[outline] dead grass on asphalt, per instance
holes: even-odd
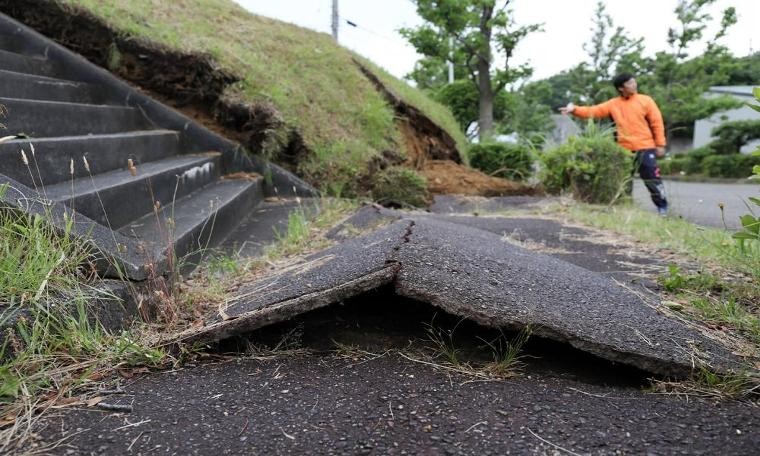
[[[175,335],[187,329],[202,326],[207,317],[216,313],[230,302],[240,297],[238,291],[242,284],[251,282],[264,276],[283,273],[294,268],[306,267],[302,259],[306,255],[326,248],[334,242],[325,237],[328,231],[352,214],[359,205],[356,201],[342,199],[324,198],[320,201],[318,214],[310,217],[305,209],[295,210],[289,217],[287,227],[278,235],[275,243],[266,248],[262,256],[253,258],[225,255],[215,256],[178,287],[179,316],[174,326],[157,328],[155,343],[160,344],[167,340],[172,340]]]
[[[679,321],[729,349],[744,360],[744,365],[736,373],[723,375],[714,373],[698,353],[694,351],[695,371],[693,378],[685,381],[653,380],[653,391],[718,398],[745,399],[757,402],[760,398],[760,245],[737,245],[729,233],[719,230],[699,227],[683,220],[670,218],[664,219],[631,206],[594,206],[563,199],[558,203],[528,210],[510,210],[507,215],[539,217],[560,221],[563,225],[581,228],[591,234],[576,239],[609,246],[614,252],[632,257],[655,259],[660,263],[640,269],[638,274],[662,285],[662,289],[644,295],[637,290],[629,289],[657,311]],[[541,251],[541,246],[527,243],[526,248]]]

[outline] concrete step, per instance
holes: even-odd
[[[267,247],[277,242],[279,237],[286,235],[291,213],[299,213],[308,218],[314,217],[320,210],[320,200],[316,198],[267,198],[247,215],[243,217],[221,246],[223,250],[237,257],[252,258],[262,255]]]
[[[219,177],[220,161],[220,153],[208,153],[204,154],[181,155],[143,164],[137,167],[135,176],[126,168],[62,183],[45,188],[44,194],[46,198],[72,206],[78,212],[102,224],[116,229],[153,211],[155,201],[162,206],[170,205],[174,201],[206,185]]]
[[[0,70],[5,70],[36,75],[50,76],[54,76],[55,71],[53,65],[49,62],[38,57],[31,57],[11,52],[0,50]]]
[[[167,130],[149,130],[112,134],[62,137],[16,140],[0,144],[0,172],[32,188],[38,188],[72,180],[70,165],[73,159],[74,165],[73,179],[89,177],[82,160],[83,155],[87,158],[91,173],[95,175],[118,169],[125,169],[130,158],[136,166],[179,154],[179,132]],[[32,171],[24,165],[20,153],[21,148],[25,150]],[[35,149],[35,155],[31,154],[31,143]]]
[[[23,133],[31,137],[49,137],[115,133],[120,132],[151,129],[151,125],[138,109],[127,107],[110,106],[50,101],[26,100],[0,97],[0,105],[5,106],[6,114],[2,121],[6,126],[6,133],[15,134]]]
[[[150,214],[118,230],[124,235],[136,237],[155,258],[168,255],[180,260],[182,270],[192,269],[209,249],[223,242],[242,217],[251,212],[263,198],[263,178],[258,177],[250,179],[221,179],[177,201],[172,205],[165,206],[159,215]]]
[[[0,70],[0,97],[23,99],[57,101],[97,104],[103,103],[106,99],[103,95],[103,91],[92,85],[85,83],[32,75],[4,70]]]
[[[44,49],[34,46],[34,44],[20,36],[15,34],[4,33],[0,33],[0,50],[1,50],[11,53],[21,54],[30,57],[44,57]]]

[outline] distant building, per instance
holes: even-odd
[[[554,127],[550,136],[545,143],[545,148],[564,143],[571,136],[575,136],[579,134],[581,130],[571,116],[567,115],[554,114],[551,116],[554,123]]]
[[[716,127],[723,123],[730,121],[743,120],[760,120],[760,114],[745,104],[741,107],[734,109],[717,113],[708,118],[699,120],[695,122],[693,141],[693,148],[703,147],[714,139],[711,135],[711,131]],[[752,93],[754,86],[713,86],[705,93],[704,97],[716,97],[722,95],[729,95],[745,103],[750,103],[755,101],[754,97]],[[754,141],[744,146],[741,150],[742,153],[748,153],[755,150],[760,143],[760,141]]]

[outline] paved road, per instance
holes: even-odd
[[[726,184],[665,181],[666,190],[673,214],[677,214],[697,224],[722,228],[724,227],[723,222],[718,204],[722,202],[725,207],[725,223],[728,228],[734,230],[740,228],[739,217],[749,212],[744,203],[749,196],[760,197],[760,185],[744,184]],[[636,178],[634,186],[634,200],[642,207],[653,212],[655,209],[641,180]]]

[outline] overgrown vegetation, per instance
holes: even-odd
[[[754,206],[756,210],[760,210],[760,198],[754,197],[750,197],[747,203],[750,213],[745,215],[740,218],[742,226],[742,230],[735,234],[734,237],[743,249],[748,242],[752,247],[760,247],[760,214],[754,212],[752,208]],[[760,179],[760,163],[753,166],[753,179]],[[753,93],[756,100],[760,103],[760,88],[754,88]],[[753,155],[760,160],[760,146]],[[760,112],[760,104],[755,105],[749,105],[755,110]]]
[[[618,200],[624,193],[631,178],[631,154],[620,147],[614,140],[610,129],[604,129],[590,120],[581,135],[569,138],[567,142],[547,151],[540,156],[543,167],[541,171],[541,179],[549,193],[569,192],[578,200],[583,202],[609,204]]]
[[[404,207],[422,207],[427,206],[430,202],[430,196],[427,189],[427,180],[411,169],[398,166],[392,166],[380,171],[373,176],[372,185],[372,193],[375,199],[380,203],[387,206]]]
[[[470,146],[468,154],[470,158],[470,162],[471,166],[484,172],[490,175],[518,181],[527,180],[533,174],[533,167],[536,157],[531,147],[524,144],[515,144],[490,142],[488,143],[477,143]]]
[[[40,216],[30,216],[11,209],[0,206],[0,305],[4,304],[14,305],[35,302],[42,298],[67,290],[78,283],[86,271],[78,268],[84,264],[88,254],[87,246],[72,235],[73,219],[67,219],[63,233],[59,233]],[[0,200],[8,188],[0,186]]]
[[[88,285],[87,269],[81,268],[86,262],[89,253],[83,242],[72,234],[73,220],[67,218],[64,230],[56,230],[41,216],[30,216],[0,207],[0,327],[4,328],[0,348],[0,452],[16,452],[26,447],[32,422],[52,406],[64,403],[82,402],[88,391],[98,385],[106,372],[141,365],[156,366],[164,361],[164,353],[143,343],[133,333],[109,334],[95,319],[87,304],[99,299],[113,306],[121,305],[116,297],[95,290]]]
[[[670,265],[668,274],[661,278],[665,290],[673,295],[676,302],[669,307],[711,326],[729,328],[743,335],[755,344],[756,350],[760,350],[760,285],[757,281],[732,283],[708,271],[698,271],[694,273],[685,273],[677,265]]]
[[[248,258],[220,253],[210,256],[210,260],[195,272],[190,282],[181,286],[177,298],[185,323],[202,317],[204,309],[224,301],[225,297],[244,279],[254,277],[264,270],[290,258],[327,247],[333,242],[325,238],[326,231],[355,211],[358,205],[355,200],[325,198],[320,201],[318,210],[302,207],[289,214],[287,226],[276,232],[276,242],[266,247],[262,255],[254,258]]]
[[[677,218],[663,218],[630,205],[600,206],[581,204],[564,205],[555,203],[546,209],[549,213],[557,214],[586,225],[630,236],[637,240],[662,249],[672,250],[707,266],[715,266],[746,275],[760,281],[760,245],[738,245],[732,237],[731,233],[718,229],[699,227],[690,222]]]

